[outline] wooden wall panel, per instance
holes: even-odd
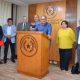
[[[31,4],[30,6],[29,4],[28,15],[28,22],[33,22],[34,20],[34,18],[33,18],[36,13],[36,4],[34,5],[35,4]]]
[[[59,1],[56,1],[47,3],[43,3],[37,4],[29,5],[29,16],[30,14],[29,18],[29,22],[32,22],[33,21],[33,17],[35,13],[39,15],[40,18],[42,15],[46,15],[48,19],[47,18],[48,22],[50,22],[52,26],[52,39],[50,40],[52,40],[51,44],[50,55],[50,60],[59,61],[59,56],[58,45],[57,47],[56,42],[57,32],[58,30],[61,26],[61,21],[66,19],[67,20],[70,22],[70,26],[75,30],[76,26],[75,28],[76,24],[76,20],[77,20],[76,14],[77,16],[77,10],[76,12],[77,8],[76,6],[77,4],[76,0],[63,0]],[[47,12],[49,7],[53,7],[54,11],[53,9],[54,13],[52,15]]]
[[[77,24],[77,0],[66,0],[66,20],[70,23],[70,27],[72,27],[75,31]]]

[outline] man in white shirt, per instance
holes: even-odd
[[[4,38],[3,36],[4,42],[4,63],[7,63],[7,60],[8,48],[10,44],[11,52],[11,61],[15,63],[15,43],[16,39],[15,41],[16,33],[16,28],[14,24],[13,26],[13,22],[12,18],[8,18],[7,22],[8,24],[4,26],[3,27],[3,32]]]

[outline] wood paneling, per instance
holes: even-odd
[[[32,18],[34,14],[34,13],[38,14],[40,18],[42,15],[46,15],[48,19],[47,18],[48,22],[50,22],[52,26],[52,37],[51,41],[50,56],[50,60],[57,61],[59,61],[59,55],[58,46],[56,44],[56,38],[58,29],[61,27],[61,21],[66,19],[67,20],[68,20],[70,24],[70,28],[71,26],[75,31],[76,26],[77,14],[77,0],[62,0],[61,1],[57,1],[46,3],[34,4],[32,5],[36,6],[35,9],[33,8],[34,7],[30,5],[29,7],[31,8],[28,8],[32,10],[30,10],[29,11],[29,15],[32,15],[30,16],[29,16],[29,20],[30,22],[34,20]],[[49,6],[52,6],[54,9],[54,14],[52,15],[47,14],[46,10],[47,10]],[[75,55],[74,54],[72,59],[73,61],[71,61],[73,64],[74,61],[74,59]],[[33,10],[34,9],[34,12]]]
[[[69,23],[70,27],[74,29],[75,31],[77,24],[77,0],[66,0],[66,19]]]
[[[49,38],[42,32],[30,32],[18,31],[17,34],[17,47],[18,61],[17,68],[18,72],[23,73],[23,74],[39,78],[41,78],[47,74],[48,73],[49,63]]]
[[[35,4],[31,4],[30,6],[29,4],[28,15],[28,22],[33,22],[34,20],[34,18],[33,18],[36,13],[36,4],[34,5]]]

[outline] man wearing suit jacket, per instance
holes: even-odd
[[[26,20],[26,16],[23,16],[23,21],[22,22],[18,24],[17,29],[17,31],[29,31],[30,30],[30,26],[29,23],[26,22],[27,18]]]
[[[76,34],[77,36],[76,35],[77,42],[76,40],[77,48],[77,58],[79,65],[78,73],[80,73],[80,26],[78,27],[77,28]]]
[[[3,27],[4,41],[4,63],[7,63],[7,58],[8,48],[10,44],[11,52],[11,61],[15,63],[15,40],[16,32],[16,28],[14,24],[13,26],[13,22],[12,18],[8,18],[7,22],[8,24],[4,26]]]

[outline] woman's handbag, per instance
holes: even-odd
[[[0,46],[3,46],[4,45],[4,41],[2,40],[0,40]]]

